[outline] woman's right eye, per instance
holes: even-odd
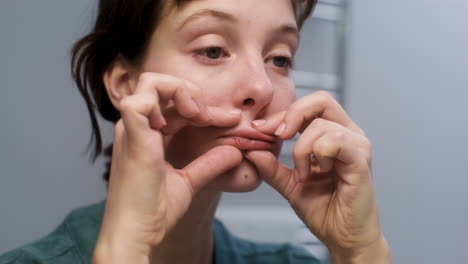
[[[227,55],[225,51],[220,47],[210,47],[201,49],[195,51],[195,54],[199,56],[202,56],[210,60],[214,60],[218,59],[222,57],[226,57]]]

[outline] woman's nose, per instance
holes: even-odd
[[[258,111],[262,109],[272,101],[274,90],[272,83],[266,71],[265,66],[262,60],[257,61],[250,61],[241,67],[241,73],[238,80],[237,86],[234,90],[234,98],[236,107],[246,110],[249,109]]]

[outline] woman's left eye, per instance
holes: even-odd
[[[293,66],[292,60],[288,57],[282,56],[276,56],[272,58],[273,63],[276,67],[285,68],[292,68]]]

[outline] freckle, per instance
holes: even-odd
[[[248,177],[247,173],[246,175],[245,173],[244,178],[247,179]]]

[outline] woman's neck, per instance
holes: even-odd
[[[158,247],[154,249],[152,254],[151,263],[156,264],[183,264],[187,263],[200,264],[213,264],[214,242],[214,238],[212,224],[217,205],[221,196],[220,192],[210,192],[205,190],[197,194],[194,198],[188,210],[172,230],[168,233],[163,241]]]

